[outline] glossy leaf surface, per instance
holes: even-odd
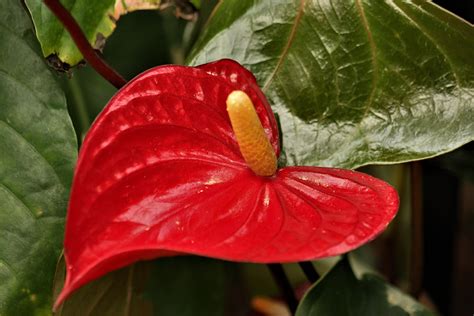
[[[75,174],[66,227],[65,253],[68,270],[65,286],[58,302],[82,285],[110,271],[143,259],[187,253],[237,261],[260,262],[282,262],[306,260],[339,254],[350,250],[372,239],[386,227],[398,208],[398,198],[394,189],[384,182],[363,174],[347,170],[303,167],[280,168],[274,177],[258,177],[245,165],[226,112],[226,98],[232,90],[243,90],[250,96],[270,142],[278,155],[278,137],[275,119],[252,74],[233,61],[225,60],[198,67],[164,66],[152,69],[140,75],[115,95],[95,122],[84,142]]]
[[[119,270],[112,272],[101,278],[90,283],[71,295],[55,314],[55,316],[82,316],[129,315],[149,316],[158,315],[178,315],[182,316],[205,315],[214,316],[229,315],[243,315],[248,307],[244,289],[237,264],[193,256],[194,257],[181,257],[163,258],[153,261],[140,262]],[[59,267],[59,272],[55,280],[56,290],[60,290],[63,284],[65,275],[64,260]]]
[[[66,212],[68,193],[77,152],[76,138],[67,112],[65,98],[58,84],[43,60],[30,20],[20,1],[14,0],[2,0],[0,4],[0,201],[0,315],[39,315],[43,312],[50,313],[52,283],[56,262],[62,248],[64,217]]]
[[[323,279],[317,282],[306,294],[301,301],[295,316],[339,315],[341,316],[352,315],[377,316],[383,315],[390,316],[434,316],[434,313],[431,312],[415,300],[394,287],[386,283],[383,279],[376,275],[372,274],[364,274],[361,280],[356,278],[348,261],[343,259],[334,266]]]
[[[289,165],[314,165],[352,168],[373,163],[392,163],[432,157],[454,149],[474,139],[474,62],[474,27],[428,1],[382,0],[288,1],[243,0],[239,1],[221,1],[191,55],[189,64],[196,65],[222,58],[233,58],[253,72],[280,118],[284,137],[283,142]]]

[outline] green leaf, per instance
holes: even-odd
[[[101,49],[105,43],[105,39],[111,35],[115,28],[116,22],[122,15],[135,10],[156,9],[160,7],[161,0],[102,0],[98,1],[80,0],[61,0],[61,3],[69,10],[80,26],[85,35],[94,48]],[[41,44],[44,56],[47,57],[52,54],[56,54],[62,62],[66,63],[72,66],[75,65],[82,60],[82,56],[69,34],[64,28],[61,23],[47,7],[39,0],[25,0],[29,9],[35,25],[37,36]]]
[[[220,2],[208,26],[190,55],[189,64],[195,65],[222,58],[232,58],[242,63],[254,73],[273,107],[280,117],[283,131],[283,140],[289,164],[335,166],[351,168],[374,163],[395,163],[431,157],[450,151],[474,139],[474,62],[474,27],[428,1],[419,0],[409,1],[404,0],[384,1],[377,0],[289,1],[242,0]]]
[[[60,253],[63,236],[63,227],[69,188],[77,151],[76,138],[67,112],[64,94],[42,58],[39,46],[34,35],[29,17],[18,0],[1,0],[0,5],[0,183],[0,315],[37,315],[50,314],[52,280],[57,259]]]
[[[351,315],[378,316],[382,315],[387,316],[433,316],[434,314],[410,297],[403,293],[399,290],[385,283],[383,279],[373,274],[365,274],[360,280],[356,278],[347,259],[343,259],[334,266],[324,277],[308,290],[297,309],[296,316],[303,316],[336,315],[340,316]]]
[[[39,0],[25,0],[34,22],[37,36],[40,42],[45,58],[55,53],[62,62],[66,63],[72,66],[76,64],[82,60],[82,55],[77,48],[69,34],[64,28],[60,22],[43,2]],[[108,37],[113,31],[115,27],[115,22],[108,16],[113,14],[115,0],[87,1],[89,0],[62,0],[61,3],[69,10],[81,27],[85,35],[91,44],[96,48],[101,48],[103,43],[103,39]]]
[[[230,315],[246,315],[248,306],[241,280],[238,264],[198,257],[171,257],[153,261],[141,262],[114,272],[79,289],[67,300],[55,315],[79,316],[130,315],[150,316],[155,315],[159,316],[178,315],[183,316],[204,315],[213,316]],[[64,262],[58,268],[55,291],[57,296],[65,275]]]

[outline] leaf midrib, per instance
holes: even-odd
[[[43,154],[24,136],[12,126],[6,122],[4,120],[0,119],[0,124],[4,125],[4,126],[12,131],[18,136],[25,141],[25,142],[30,149],[41,157],[42,159],[51,170],[50,169],[51,172],[54,176],[63,189],[66,187],[59,177],[51,163],[47,160]]]
[[[360,0],[356,0],[355,3],[358,12],[360,16],[361,22],[367,35],[370,51],[372,63],[372,79],[373,83],[364,111],[363,116],[362,114],[361,119],[357,125],[358,129],[360,129],[360,126],[363,121],[363,119],[367,114],[373,102],[377,85],[378,79],[378,70],[377,53],[377,49],[373,37],[372,33],[370,29],[363,5]]]
[[[274,78],[276,74],[281,67],[286,57],[287,56],[292,45],[304,11],[305,1],[307,0],[300,0],[299,7],[293,23],[293,26],[291,30],[285,46],[282,51],[276,65],[274,69],[267,79],[262,88],[262,92],[266,92]]]
[[[30,217],[35,220],[37,219],[36,215],[32,210],[26,203],[18,194],[14,192],[4,183],[0,181],[0,189],[2,189],[3,187],[4,192],[13,197],[15,201],[17,201],[22,207],[23,208],[27,210]]]

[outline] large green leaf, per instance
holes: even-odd
[[[50,313],[52,280],[63,237],[63,226],[69,188],[77,151],[76,140],[66,108],[65,97],[43,59],[28,16],[19,0],[1,0],[0,5],[0,203],[0,315],[37,315]]]
[[[254,73],[281,120],[286,152],[290,164],[302,164],[347,167],[351,168],[373,163],[394,163],[430,157],[452,150],[474,139],[474,27],[427,1],[385,0],[319,0],[307,1],[223,0],[217,8],[208,26],[190,55],[189,63],[195,65],[222,58],[232,58],[242,63]]]
[[[246,315],[248,307],[237,264],[197,257],[174,257],[145,262],[141,262],[120,270],[110,273],[104,277],[89,284],[75,292],[61,307],[55,316],[101,316],[108,315],[173,316],[177,315],[184,316],[202,315],[211,316],[227,315],[232,316]],[[56,294],[59,294],[60,285],[64,280],[64,263],[58,269],[59,273],[56,278]]]
[[[348,316],[353,315],[376,316],[433,316],[434,314],[410,297],[404,294],[399,290],[387,284],[378,276],[371,274],[365,274],[360,280],[356,278],[347,259],[343,259],[306,293],[297,309],[296,316],[310,316],[329,315]]]

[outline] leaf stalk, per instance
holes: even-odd
[[[298,301],[296,297],[290,282],[283,268],[282,264],[275,263],[273,264],[267,264],[268,267],[274,279],[280,290],[281,294],[284,298],[289,308],[292,315],[294,315],[296,311],[298,305]]]
[[[305,261],[301,262],[298,262],[299,265],[306,277],[308,281],[312,284],[316,282],[320,277],[319,273],[316,270],[313,265],[311,261]]]

